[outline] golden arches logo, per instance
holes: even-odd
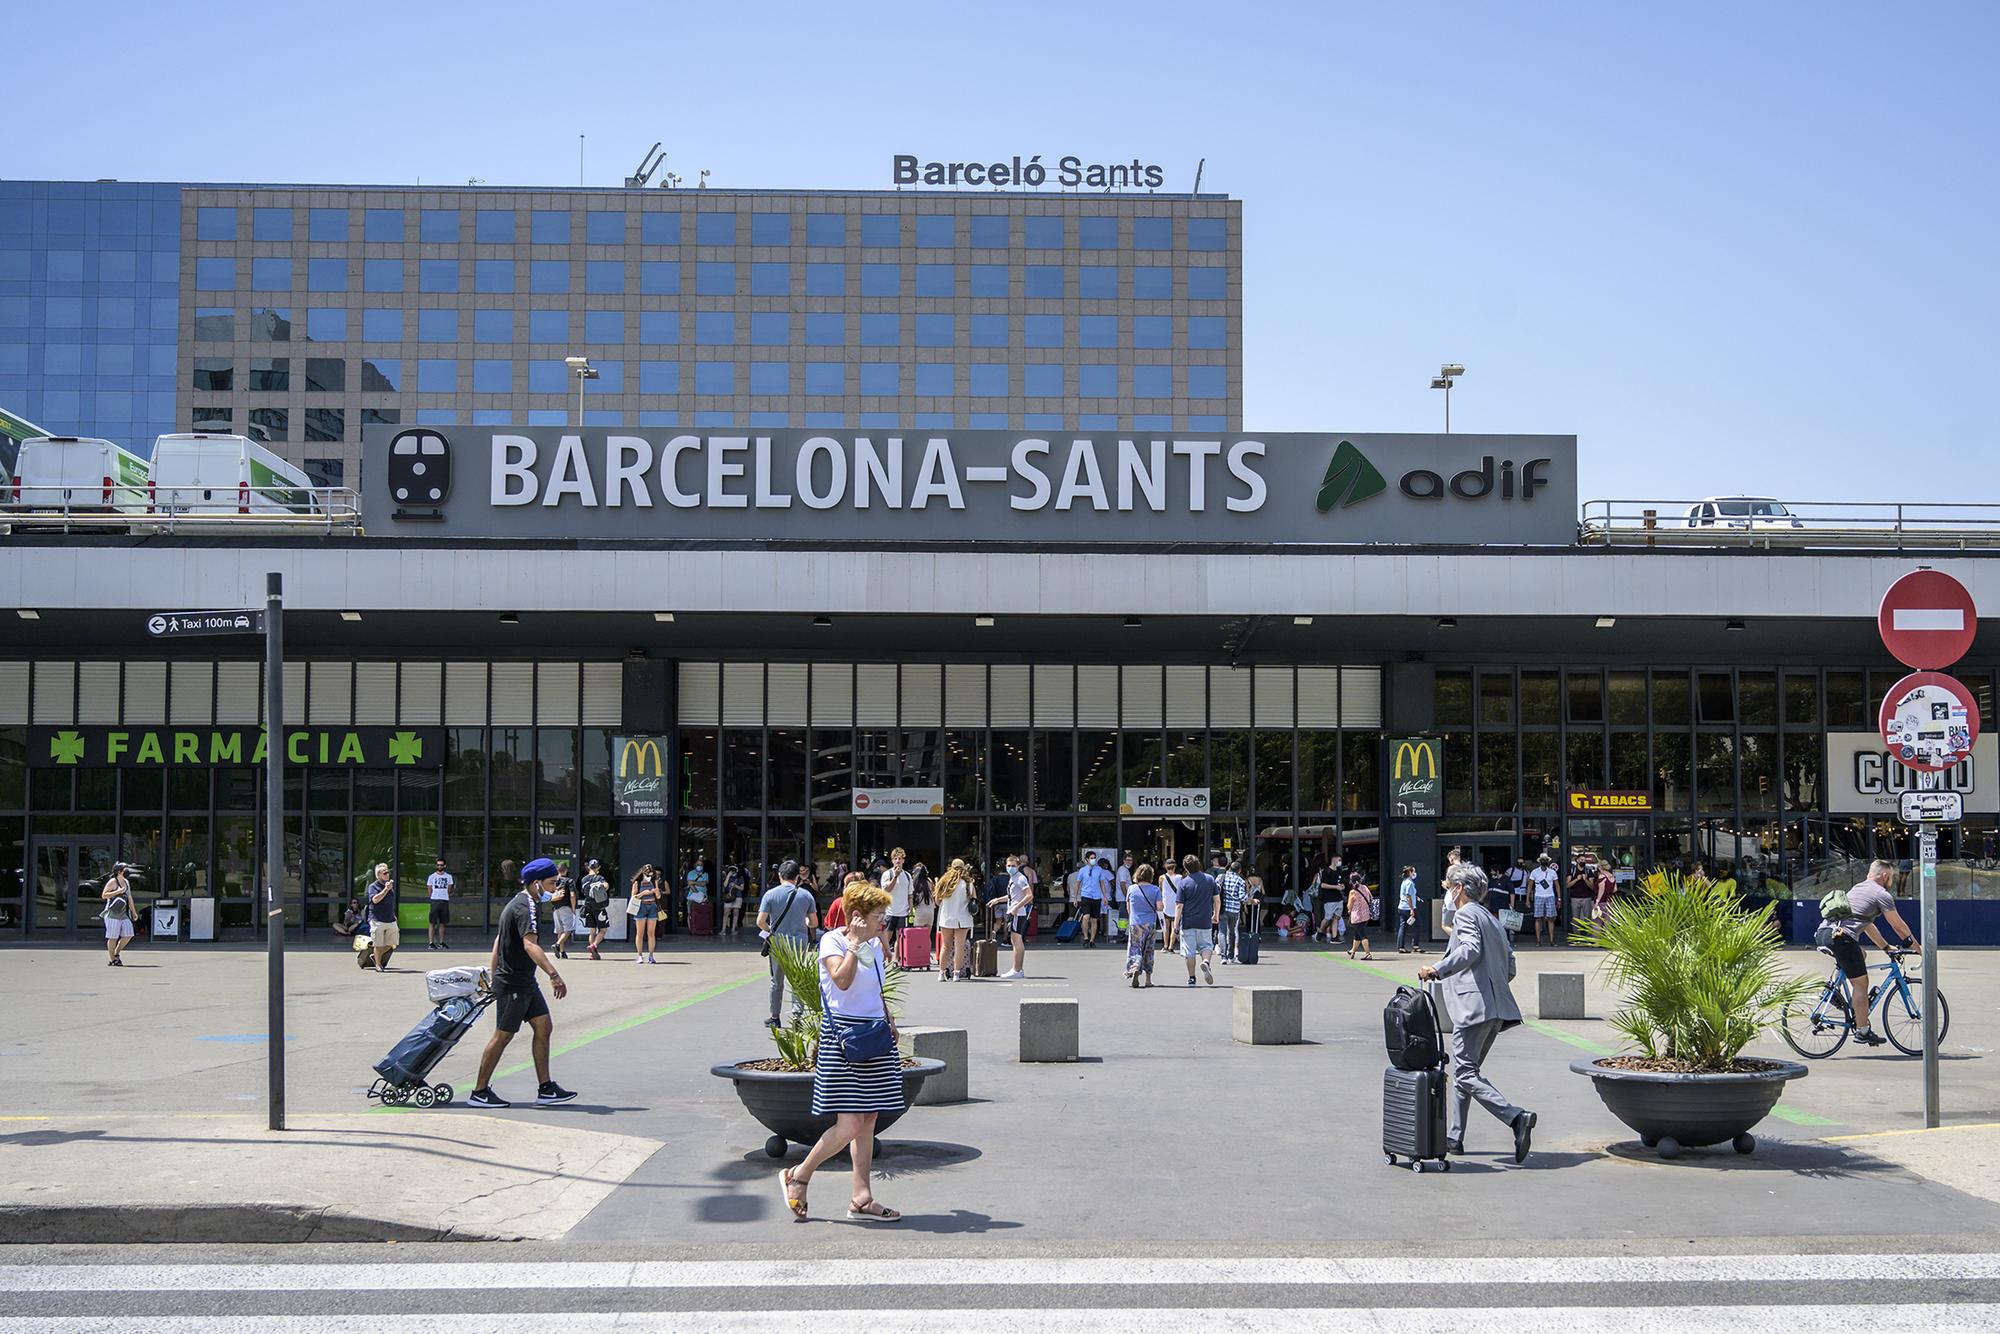
[[[1392,779],[1436,780],[1438,776],[1438,757],[1436,743],[1427,741],[1404,741],[1397,744],[1392,761]]]
[[[618,776],[624,778],[636,774],[643,777],[650,771],[654,776],[664,776],[664,767],[661,749],[657,740],[631,738],[624,741],[619,753]]]

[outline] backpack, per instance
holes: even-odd
[[[1819,908],[1822,919],[1829,921],[1838,921],[1856,917],[1851,905],[1847,888],[1836,888],[1825,895],[1820,902]]]
[[[1398,1070],[1416,1071],[1437,1069],[1443,1062],[1441,1029],[1429,995],[1424,991],[1400,985],[1384,1009],[1385,1040],[1391,1064]]]

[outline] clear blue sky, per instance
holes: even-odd
[[[1255,430],[1432,430],[1442,415],[1427,378],[1446,359],[1467,364],[1453,419],[1460,430],[1575,432],[1582,440],[1585,496],[1673,497],[1748,490],[1790,497],[2000,501],[1996,350],[2000,5],[1456,3],[891,5],[421,4],[245,5],[210,1],[193,21],[172,5],[32,6],[9,19],[16,84],[0,172],[13,177],[258,181],[572,183],[582,131],[589,183],[615,184],[656,138],[690,183],[706,167],[714,185],[885,188],[894,152],[947,160],[1030,156],[1159,161],[1182,191],[1205,156],[1204,186],[1244,200],[1246,426]],[[25,119],[22,93],[52,92],[45,115]]]

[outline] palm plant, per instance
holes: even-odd
[[[792,1013],[785,1023],[769,1030],[781,1060],[790,1071],[805,1072],[814,1069],[824,1013],[817,947],[790,937],[773,935],[770,940],[773,957],[777,959],[794,1000]],[[882,988],[885,1007],[890,1016],[899,1015],[904,981],[903,970],[892,962],[885,971]]]
[[[1800,1003],[1821,984],[1813,978],[1791,978],[1782,963],[1782,939],[1769,906],[1750,908],[1731,889],[1667,874],[1648,878],[1645,895],[1616,900],[1601,919],[1577,926],[1578,939],[1608,951],[1603,967],[1628,1002],[1610,1021],[1650,1059],[1674,1062],[1698,1071],[1728,1071],[1742,1049],[1772,1025],[1785,1003]]]

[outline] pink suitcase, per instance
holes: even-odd
[[[931,932],[929,928],[912,926],[903,929],[898,937],[896,950],[898,966],[906,970],[927,970],[931,967],[932,953]]]

